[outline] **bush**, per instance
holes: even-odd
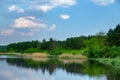
[[[86,48],[84,54],[85,52],[85,55],[89,57],[96,58],[102,57],[102,53],[104,49],[106,46],[104,45],[105,39],[105,37],[103,36],[95,36],[97,37],[93,37],[89,39],[84,41],[85,45],[86,43]]]
[[[56,48],[56,50],[47,52],[51,55],[53,55],[57,56],[63,53],[64,51],[64,50],[60,48]]]
[[[114,47],[109,48],[107,54],[106,52],[106,57],[115,58],[115,57],[119,57],[120,55],[120,47],[112,46]]]
[[[40,50],[36,48],[29,48],[25,50],[24,53],[29,53],[40,52]]]

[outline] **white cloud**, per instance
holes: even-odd
[[[77,1],[76,3],[76,0],[50,0],[50,3],[54,5],[55,6],[71,6],[76,5]]]
[[[44,21],[41,20],[40,22],[38,18],[37,20],[34,16],[27,16],[25,17],[21,17],[14,20],[14,24],[12,26],[13,30],[14,28],[15,30],[14,34],[15,32],[17,35],[24,36],[34,36],[36,32],[38,32],[42,29],[49,30],[47,31],[52,31],[56,29],[56,25],[54,24],[50,27],[48,27],[48,23],[47,25]]]
[[[38,18],[37,20],[36,17],[32,16],[28,16],[24,17],[21,17],[14,20],[14,24],[12,26],[15,30],[16,28],[16,32],[18,35],[25,36],[32,36],[41,29],[45,29],[49,27],[48,26],[45,22],[41,20],[41,22]],[[20,30],[20,31],[19,32],[19,30]]]
[[[33,16],[29,16],[25,18],[27,18],[33,20],[37,19]]]
[[[72,6],[77,4],[76,0],[48,0],[47,3],[46,3],[42,5],[35,5],[33,8],[40,10],[44,12],[46,12],[53,9],[53,8],[60,7],[67,7]]]
[[[47,26],[45,23],[41,22],[37,22],[35,17],[30,16],[28,17],[21,17],[15,20],[13,26],[13,28],[46,28]]]
[[[70,19],[70,15],[65,14],[61,14],[63,15],[60,15],[60,18],[64,20]]]
[[[7,36],[11,35],[16,31],[13,29],[8,29],[0,31],[0,35]]]
[[[12,6],[8,7],[8,10],[12,12],[15,11],[19,13],[24,13],[24,9],[18,7],[14,5],[10,5]]]
[[[50,28],[49,30],[52,31],[56,29],[56,24],[53,24]]]
[[[35,8],[44,12],[48,12],[47,11],[52,9],[54,7],[47,4],[44,5],[39,5],[35,6]]]
[[[109,5],[113,3],[114,3],[115,0],[90,0],[93,2],[98,5],[105,6]]]

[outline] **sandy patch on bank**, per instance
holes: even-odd
[[[32,57],[43,58],[47,58],[48,56],[48,54],[44,53],[25,53],[24,52],[23,57]]]
[[[58,58],[63,58],[67,59],[65,58],[72,59],[87,59],[87,57],[81,54],[77,54],[75,55],[67,53],[64,53],[60,55],[59,54]]]

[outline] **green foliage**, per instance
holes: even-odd
[[[65,51],[62,49],[58,48],[55,50],[50,52],[51,55],[53,55],[57,56],[63,53]]]
[[[84,42],[82,42],[88,38],[84,36],[79,36],[81,37],[68,38],[67,39],[65,43],[65,48],[67,49],[76,50],[83,49],[85,46]]]
[[[37,48],[29,48],[25,50],[24,53],[30,53],[39,52],[41,51]]]
[[[9,44],[7,47],[7,51],[9,52],[13,51],[11,52],[21,52],[22,53],[26,50],[30,48],[40,48],[40,42],[38,41],[30,41],[32,42],[28,41],[26,42],[22,42]]]
[[[117,25],[115,29],[114,30],[112,29],[109,30],[107,34],[106,43],[107,45],[112,46],[120,46],[120,25]]]
[[[115,58],[116,57],[120,57],[120,47],[112,46],[114,47],[112,47],[108,49],[106,54],[105,57]]]
[[[45,51],[51,55],[56,55],[56,56],[61,54],[63,53],[80,54],[84,54],[89,57],[95,58],[102,57],[119,57],[120,55],[119,56],[120,50],[120,25],[117,25],[115,29],[110,29],[107,34],[107,36],[104,32],[100,32],[95,35],[91,36],[92,35],[87,36],[83,36],[67,38],[66,40],[62,41],[57,41],[52,38],[49,39],[49,41],[46,41],[44,38],[42,42],[38,41],[31,41],[15,43],[9,44],[7,47],[7,51],[10,52],[19,52],[24,53],[22,52],[28,53],[39,52],[43,52]]]
[[[48,43],[45,39],[44,39],[43,38],[41,45],[41,50],[48,50],[48,46],[49,48]]]
[[[5,52],[7,50],[7,46],[0,46],[0,52]]]
[[[51,38],[50,38],[48,46],[49,46],[49,50],[51,51],[55,51],[56,47],[56,41]]]
[[[103,50],[105,47],[104,43],[105,39],[105,37],[101,36],[95,36],[97,37],[93,37],[89,39],[84,41],[84,42],[86,45],[86,49],[84,53],[89,57],[101,57],[101,54]]]

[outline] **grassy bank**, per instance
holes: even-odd
[[[58,58],[69,59],[87,59],[87,57],[81,54],[74,54],[64,53],[60,55],[58,55]]]
[[[18,53],[0,53],[2,55],[12,55],[21,56],[27,58],[35,58],[33,59],[38,58],[36,59],[45,58],[52,57],[56,58],[67,59],[87,59],[87,57],[79,53],[79,55],[77,51],[73,51],[77,53],[73,53],[70,51],[65,51],[69,53],[62,53],[58,55],[51,55],[47,53],[43,52],[43,53],[38,52],[34,53],[22,53],[24,54]],[[54,54],[55,54],[55,53],[54,52]]]
[[[1,52],[0,51],[0,55],[13,55],[18,56],[22,56],[22,54],[20,53],[15,53],[3,52],[5,53]]]
[[[98,61],[100,63],[108,65],[116,65],[114,64],[119,63],[120,66],[120,59],[118,58],[95,58],[97,59],[92,59]]]
[[[47,58],[49,55],[46,53],[31,53],[27,54],[29,53],[23,53],[25,54],[20,54],[24,57],[30,57],[43,58]]]

